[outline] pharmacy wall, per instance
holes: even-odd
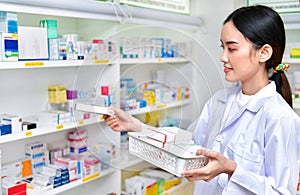
[[[236,7],[242,6],[244,2],[241,3],[237,1],[232,0],[224,2],[199,0],[201,1],[193,1],[194,5],[192,6],[193,12],[198,16],[202,18],[205,22],[195,34],[194,38],[197,44],[194,45],[194,51],[198,54],[195,54],[195,60],[199,66],[200,71],[205,77],[206,83],[200,82],[197,81],[198,76],[193,77],[197,80],[193,82],[198,84],[194,85],[197,91],[196,95],[197,95],[196,101],[200,102],[199,103],[197,109],[197,116],[202,111],[202,106],[207,99],[217,90],[226,86],[231,85],[225,81],[223,71],[223,66],[219,59],[222,51],[220,47],[220,34],[222,26],[222,22],[229,13]],[[220,6],[216,8],[213,4],[220,4]]]
[[[196,112],[192,103],[195,96],[196,91],[193,87],[193,74],[198,75],[198,81],[205,83],[205,77],[199,69],[198,62],[193,60],[192,48],[195,30],[199,25],[193,24],[186,28],[186,24],[178,25],[178,29],[173,27],[141,24],[129,24],[116,21],[98,19],[98,13],[92,12],[94,6],[83,5],[78,0],[77,5],[82,5],[80,13],[58,7],[45,7],[37,1],[0,2],[0,7],[6,11],[17,12],[17,21],[19,26],[25,26],[19,34],[21,40],[26,41],[33,37],[40,37],[30,42],[31,46],[22,45],[33,49],[22,49],[28,55],[22,57],[23,61],[4,56],[6,61],[1,63],[1,84],[0,89],[5,92],[5,96],[1,97],[1,113],[7,113],[6,118],[14,119],[19,126],[10,131],[3,131],[0,141],[0,147],[2,154],[1,163],[3,168],[1,174],[8,179],[2,180],[4,193],[8,193],[8,189],[24,188],[24,183],[31,184],[27,194],[48,194],[107,194],[112,193],[121,194],[125,189],[126,184],[125,180],[143,170],[150,165],[142,160],[128,155],[128,138],[126,134],[122,134],[111,131],[104,123],[100,115],[78,111],[74,112],[74,102],[79,101],[86,101],[104,106],[113,105],[121,108],[153,125],[157,126],[164,118],[164,124],[186,127],[195,117]],[[90,42],[97,49],[103,49],[101,44],[105,43],[109,49],[106,57],[92,53],[93,57],[81,59],[79,53],[73,53],[69,44],[60,44],[62,51],[58,58],[49,60],[39,53],[33,45],[45,50],[45,45],[37,43],[42,34],[49,36],[45,22],[49,23],[56,21],[57,38],[64,38],[73,43],[74,40]],[[164,40],[176,47],[177,55],[160,50],[150,53],[144,49],[146,57],[137,58],[137,54],[145,45],[132,49],[132,45],[137,46],[138,37],[160,43]],[[175,178],[171,175],[165,175],[169,181],[168,188],[175,186],[171,191],[186,186],[186,182],[179,178]],[[143,96],[141,103],[137,104],[136,98],[128,97],[128,91],[134,87],[141,89],[149,88],[148,93],[136,92],[135,97]],[[157,87],[164,96],[154,98],[153,92]],[[202,20],[191,16],[186,16],[189,20],[198,22]],[[22,181],[21,186],[14,183],[21,177]],[[112,52],[119,52],[119,48],[124,50],[114,57]],[[65,167],[69,169],[57,168],[58,164]],[[41,169],[51,171],[42,173]],[[43,29],[39,28],[41,24],[45,25]],[[24,34],[25,29],[30,32]],[[163,88],[158,84],[165,84]],[[32,173],[38,177],[31,177]],[[55,1],[60,5],[61,1]],[[157,48],[163,48],[161,44]],[[3,115],[0,121],[4,121]]]

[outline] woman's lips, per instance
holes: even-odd
[[[227,73],[231,71],[232,70],[234,70],[232,68],[224,67],[224,72]]]

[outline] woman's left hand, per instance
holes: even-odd
[[[230,176],[232,175],[235,170],[237,166],[235,162],[227,158],[218,152],[205,150],[198,150],[196,155],[203,155],[207,157],[208,157],[209,161],[207,165],[206,166],[199,169],[190,170],[186,170],[181,174],[184,176],[190,181],[203,180],[207,182],[211,180],[218,175],[222,173],[226,173]]]

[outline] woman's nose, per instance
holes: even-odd
[[[220,61],[224,63],[228,62],[228,58],[226,54],[226,52],[223,52],[220,58]]]

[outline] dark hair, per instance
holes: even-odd
[[[224,24],[230,21],[232,21],[235,26],[247,39],[251,41],[255,48],[258,49],[265,45],[265,44],[269,44],[273,49],[273,53],[270,59],[266,63],[266,68],[269,72],[269,69],[275,69],[277,65],[281,64],[285,47],[286,38],[285,33],[284,25],[282,20],[278,13],[272,9],[266,6],[261,5],[252,6],[244,7],[238,9],[231,13],[224,22]],[[279,94],[285,99],[288,104],[292,107],[292,95],[290,86],[286,76],[283,71],[279,71],[272,74],[269,79],[275,81],[276,85],[276,89]]]

